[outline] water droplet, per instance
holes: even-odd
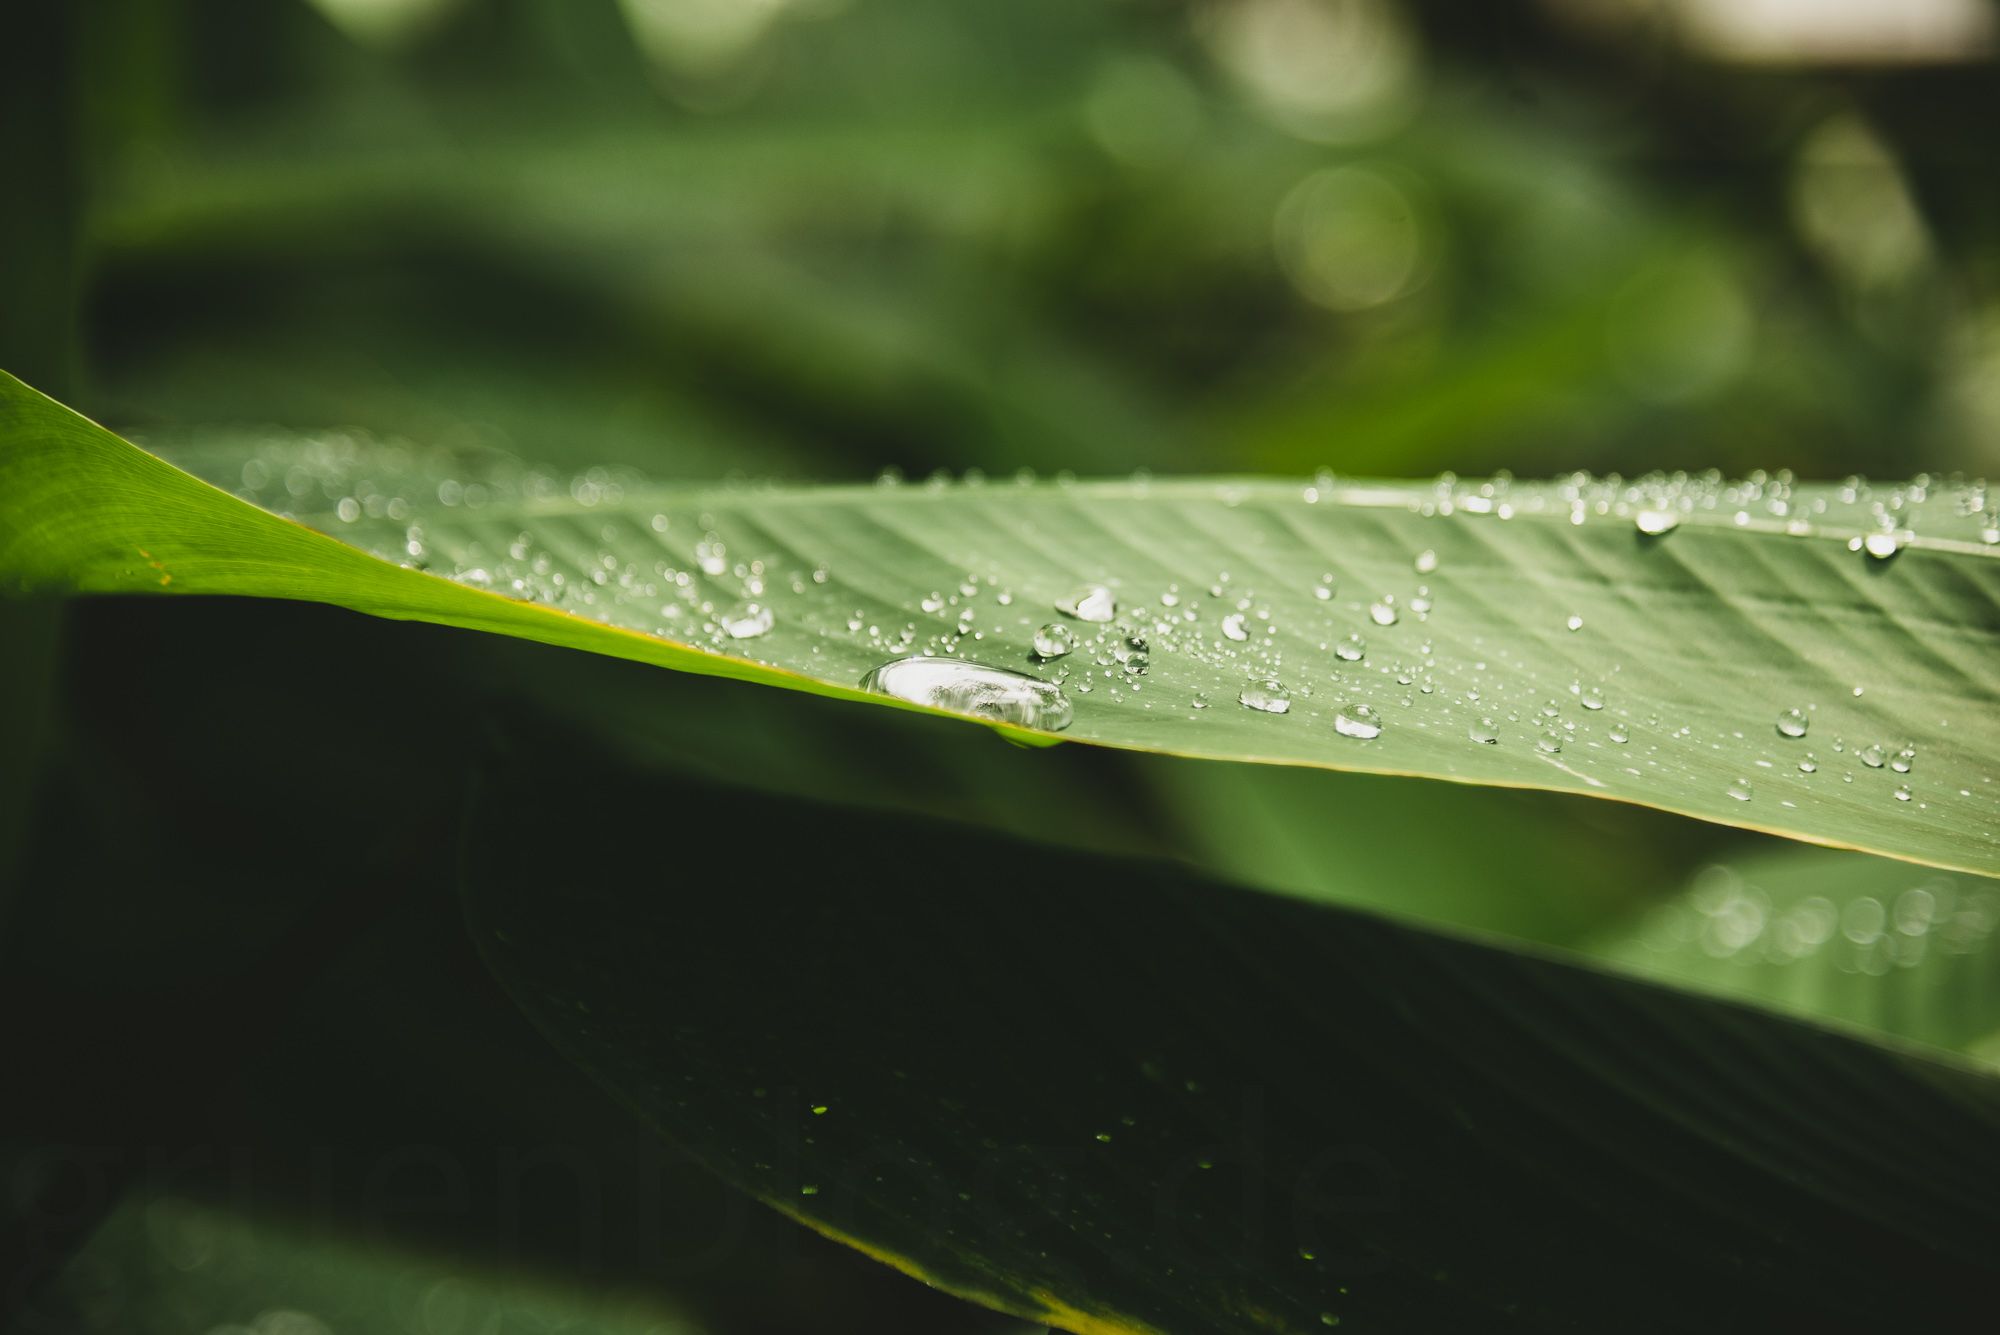
[[[1537,739],[1537,747],[1540,751],[1551,754],[1560,753],[1563,749],[1565,738],[1563,733],[1559,728],[1551,727],[1544,730]]]
[[[1776,723],[1776,730],[1782,736],[1795,739],[1804,737],[1808,733],[1810,722],[1808,715],[1801,709],[1790,708],[1779,713]]]
[[[1897,554],[1904,546],[1906,539],[1904,534],[1891,530],[1877,530],[1866,535],[1863,540],[1863,547],[1869,556],[1878,560],[1885,560]]]
[[[1567,619],[1565,623],[1567,630],[1574,632],[1579,631],[1583,625],[1583,620],[1580,615],[1572,614]]]
[[[726,545],[718,538],[712,535],[696,543],[694,551],[697,566],[705,574],[718,577],[727,571],[727,560]]]
[[[1362,661],[1366,651],[1366,642],[1357,634],[1351,634],[1335,644],[1334,649],[1336,657],[1343,661],[1350,662]]]
[[[1899,750],[1890,760],[1890,768],[1896,772],[1906,774],[1911,771],[1916,755],[1914,748],[1906,747]]]
[[[1433,573],[1438,569],[1439,561],[1435,551],[1427,549],[1418,554],[1413,562],[1416,573],[1427,575]]]
[[[1343,736],[1359,739],[1370,739],[1380,736],[1382,725],[1376,712],[1367,704],[1351,703],[1340,707],[1335,716],[1335,731]]]
[[[1072,705],[1058,686],[1028,674],[957,659],[930,657],[909,657],[886,663],[867,674],[859,684],[865,690],[990,721],[1056,732],[1068,727],[1072,719]]]
[[[1249,637],[1245,627],[1246,617],[1241,613],[1232,613],[1222,618],[1221,627],[1226,638],[1238,642],[1246,641]]]
[[[1396,624],[1399,616],[1391,598],[1386,596],[1382,600],[1372,603],[1369,609],[1370,618],[1376,625],[1385,627]]]
[[[354,497],[342,497],[336,506],[336,513],[341,522],[353,523],[361,517],[361,505]]]
[[[1612,742],[1622,745],[1628,743],[1630,734],[1626,725],[1622,723],[1615,723],[1609,729],[1607,735]]]
[[[1190,702],[1191,708],[1198,710],[1203,710],[1209,708],[1209,699],[1204,695],[1197,692],[1192,697]]]
[[[1115,597],[1104,585],[1088,584],[1079,587],[1054,604],[1057,611],[1082,621],[1094,623],[1110,622],[1116,614],[1117,608]]]
[[[1893,790],[1893,797],[1898,801],[1907,802],[1913,799],[1912,790],[1906,785],[1900,785]]]
[[[1265,679],[1246,683],[1239,693],[1237,701],[1245,707],[1262,712],[1277,714],[1287,714],[1291,705],[1291,698],[1287,689],[1276,680]]]
[[[1879,744],[1871,744],[1860,749],[1856,754],[1862,763],[1870,768],[1880,769],[1886,763],[1887,755],[1884,747]]]
[[[1819,766],[1815,755],[1809,753],[1798,762],[1798,768],[1801,772],[1810,774],[1817,771]]]
[[[1497,744],[1499,739],[1497,724],[1492,717],[1482,717],[1468,727],[1468,736],[1473,742],[1490,745]]]
[[[1599,685],[1586,685],[1579,683],[1574,690],[1583,709],[1595,711],[1603,709],[1605,701],[1603,686]]]
[[[1754,792],[1753,786],[1750,780],[1746,778],[1738,778],[1728,785],[1726,791],[1728,796],[1737,801],[1744,802],[1751,800]]]
[[[744,603],[733,607],[718,618],[718,623],[729,638],[739,640],[759,637],[771,630],[774,624],[774,615],[770,607],[755,603]]]
[[[1042,625],[1033,635],[1032,642],[1035,655],[1044,661],[1060,658],[1072,652],[1075,646],[1075,636],[1067,627],[1056,623]]]
[[[1678,512],[1669,509],[1659,508],[1643,508],[1635,515],[1635,526],[1640,533],[1650,536],[1661,536],[1678,527],[1681,521]]]
[[[1322,601],[1330,601],[1334,595],[1337,585],[1334,574],[1328,573],[1321,577],[1314,587],[1313,594],[1316,599]]]

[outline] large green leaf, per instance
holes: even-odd
[[[1588,1330],[1982,1328],[1976,1302],[1994,1283],[1996,1078],[1742,1008],[1331,908],[1220,886],[1167,865],[1027,848],[971,830],[882,817],[860,838],[847,814],[765,796],[718,804],[714,791],[590,764],[563,741],[523,750],[477,801],[464,871],[474,932],[497,972],[548,1036],[648,1121],[751,1194],[922,1278],[992,1306],[1090,1335],[1165,1332]],[[703,812],[699,831],[677,827],[682,810]]]
[[[1069,739],[1192,756],[1406,774],[1584,793],[1960,869],[2000,871],[1991,758],[2000,727],[1991,663],[2000,631],[2000,540],[1982,485],[1926,479],[1895,487],[1690,478],[1404,483],[1197,480],[686,490],[603,470],[561,479],[510,464],[347,438],[210,437],[182,448],[188,466],[272,507],[235,500],[9,380],[0,411],[0,579],[26,589],[247,594],[320,600],[376,614],[486,629],[668,666],[876,702],[863,680],[890,660],[934,655],[1032,675],[1061,689]],[[1062,713],[987,715],[1021,740],[1053,741]],[[1065,616],[1057,606],[1093,583],[1118,610],[1104,623]],[[1044,623],[1074,637],[1075,652],[1047,662],[1031,646]]]

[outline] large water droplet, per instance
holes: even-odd
[[[1399,616],[1391,598],[1385,597],[1384,599],[1374,602],[1369,609],[1370,618],[1376,625],[1385,627],[1396,624]]]
[[[1551,754],[1560,753],[1564,746],[1565,738],[1563,732],[1559,729],[1552,726],[1543,731],[1537,739],[1536,745],[1540,751]]]
[[[910,657],[889,662],[869,672],[859,683],[864,690],[985,720],[1059,732],[1072,721],[1072,706],[1059,686],[1028,674],[958,659],[931,657]]]
[[[1248,708],[1262,712],[1277,714],[1287,714],[1291,705],[1290,693],[1280,682],[1270,679],[1247,682],[1238,694],[1239,703]]]
[[[1379,736],[1383,729],[1378,715],[1370,706],[1360,703],[1350,703],[1341,706],[1336,713],[1334,722],[1336,732],[1343,736],[1359,739],[1371,739]]]
[[[1906,774],[1911,771],[1916,755],[1914,748],[1904,747],[1897,752],[1890,760],[1890,768],[1896,772]]]
[[[1798,768],[1801,772],[1810,774],[1816,772],[1819,766],[1816,756],[1810,752],[1798,762]]]
[[[759,637],[771,630],[774,624],[774,615],[770,607],[755,603],[744,603],[733,607],[718,618],[719,625],[731,639],[746,639]]]
[[[1055,623],[1042,625],[1033,635],[1032,642],[1035,655],[1045,661],[1060,658],[1072,652],[1076,643],[1074,634],[1065,626]]]
[[[1079,587],[1056,602],[1055,607],[1059,612],[1085,622],[1098,623],[1110,622],[1117,613],[1116,597],[1104,585],[1088,584]]]
[[[1334,644],[1334,652],[1341,661],[1356,662],[1364,658],[1366,650],[1366,642],[1357,634],[1351,634]]]
[[[1779,713],[1776,723],[1776,729],[1781,736],[1794,739],[1803,737],[1808,733],[1810,722],[1808,715],[1801,709],[1790,708]]]
[[[1869,556],[1878,560],[1885,560],[1897,554],[1905,544],[1905,534],[1892,530],[1877,530],[1866,535],[1863,540],[1863,547]]]
[[[1497,744],[1499,739],[1498,728],[1495,720],[1490,717],[1482,717],[1468,727],[1468,737],[1475,742],[1490,745]]]
[[[1643,508],[1635,515],[1635,526],[1640,533],[1650,536],[1661,536],[1678,527],[1681,521],[1678,512],[1669,509],[1659,508]]]
[[[1879,744],[1870,744],[1858,750],[1857,755],[1863,764],[1871,768],[1879,769],[1886,763],[1887,755],[1884,747]]]

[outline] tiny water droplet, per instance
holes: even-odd
[[[1048,623],[1039,628],[1031,638],[1035,655],[1043,661],[1053,660],[1068,655],[1075,648],[1075,636],[1067,627],[1056,623]]]
[[[1340,707],[1335,716],[1335,731],[1343,736],[1359,739],[1371,739],[1379,736],[1383,729],[1378,715],[1370,706],[1360,703],[1350,703]]]
[[[774,624],[774,615],[770,607],[755,603],[744,603],[736,606],[721,615],[717,622],[731,639],[747,639],[759,637],[771,630]]]
[[[1385,627],[1396,624],[1399,616],[1391,598],[1387,597],[1370,605],[1369,611],[1370,618],[1376,625]]]
[[[1787,708],[1777,716],[1776,729],[1779,734],[1785,737],[1795,739],[1804,737],[1809,730],[1810,720],[1805,711],[1795,708]]]
[[[1579,631],[1583,625],[1583,620],[1580,615],[1572,614],[1567,619],[1565,623],[1567,630],[1574,632]]]
[[[1192,709],[1203,710],[1209,708],[1209,700],[1204,694],[1196,693],[1192,697],[1190,703]]]
[[[1744,802],[1751,800],[1754,792],[1753,786],[1750,780],[1746,778],[1738,778],[1728,785],[1726,791],[1728,796],[1737,801]]]
[[[1609,729],[1607,735],[1612,742],[1622,745],[1628,743],[1630,734],[1626,725],[1622,723],[1615,723]]]
[[[1426,549],[1418,554],[1413,562],[1416,573],[1427,575],[1433,573],[1438,569],[1439,563],[1435,550]]]
[[[1603,709],[1605,702],[1604,691],[1602,685],[1587,685],[1579,683],[1575,690],[1580,704],[1587,710],[1597,711]]]
[[[1056,611],[1085,622],[1102,623],[1111,621],[1117,612],[1116,599],[1110,590],[1102,585],[1086,583],[1055,603]]]
[[[1499,739],[1497,724],[1492,717],[1482,717],[1468,727],[1468,736],[1473,742],[1489,745],[1497,744]]]
[[[1249,638],[1245,627],[1246,617],[1243,613],[1232,613],[1222,619],[1221,626],[1224,636],[1232,641],[1243,642]]]
[[[1291,698],[1287,689],[1278,681],[1270,679],[1247,682],[1238,694],[1238,701],[1245,707],[1262,712],[1277,714],[1287,714],[1291,705]]]
[[[1663,535],[1677,528],[1681,521],[1678,513],[1670,509],[1658,508],[1643,508],[1635,515],[1635,525],[1639,533],[1649,536],[1658,536]]]
[[[1802,772],[1810,774],[1816,772],[1819,766],[1815,755],[1809,753],[1798,762],[1798,769]]]
[[[957,659],[919,656],[895,660],[870,671],[859,684],[864,690],[985,720],[1050,731],[1061,731],[1072,722],[1072,706],[1059,686],[1028,674]]]
[[[1313,589],[1313,594],[1316,599],[1322,601],[1328,601],[1332,599],[1338,586],[1334,575],[1329,573],[1322,576]]]
[[[1893,790],[1893,797],[1898,801],[1907,802],[1913,799],[1912,790],[1906,785],[1900,785]]]
[[[1906,774],[1911,771],[1916,755],[1914,748],[1906,747],[1899,750],[1890,760],[1890,768],[1896,772]]]
[[[1335,644],[1334,649],[1336,657],[1343,661],[1350,662],[1360,661],[1365,657],[1366,643],[1358,634],[1351,634]]]
[[[693,550],[698,568],[705,574],[712,576],[719,576],[726,572],[728,563],[725,543],[712,535],[698,542]]]

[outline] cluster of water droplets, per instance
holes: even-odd
[[[1745,719],[1730,729],[1675,716],[1654,685],[1625,691],[1611,604],[1561,611],[1504,637],[1490,616],[1462,625],[1452,614],[1457,580],[1485,578],[1492,562],[1457,526],[1539,518],[1623,528],[1641,546],[1700,542],[1699,530],[1750,528],[1835,540],[1883,575],[1911,545],[1984,548],[2000,541],[1985,483],[1923,476],[1904,484],[1800,484],[1787,474],[1662,474],[1630,479],[1575,474],[1546,484],[1443,476],[1426,488],[1380,488],[1323,474],[1289,496],[1277,483],[1223,487],[1133,479],[1130,493],[1194,496],[1247,516],[1240,531],[1208,544],[1215,565],[1198,574],[1133,557],[1144,569],[1074,569],[1070,579],[1049,579],[1047,557],[1062,558],[1066,479],[881,481],[880,490],[912,501],[978,489],[1050,505],[1030,562],[989,551],[955,578],[899,595],[878,569],[852,580],[760,509],[758,488],[680,494],[618,468],[563,475],[343,433],[285,441],[261,432],[247,458],[239,441],[226,449],[239,493],[395,561],[482,590],[713,652],[773,665],[1011,726],[1058,731],[1085,711],[1113,707],[1211,720],[1232,707],[1259,718],[1237,724],[1377,745],[1435,744],[1423,767],[1478,774],[1497,763],[1554,768],[1595,789],[1638,778],[1706,784],[1712,801],[1796,806],[1811,784],[1865,785],[1880,770],[1889,800],[1924,805],[1910,781],[1916,750],[1903,738],[1827,739],[1826,703],[1772,701],[1775,725]],[[1311,512],[1329,504],[1457,518],[1393,557],[1378,534],[1348,551],[1338,517]],[[1741,770],[1718,782],[1714,760],[1733,756]],[[1870,717],[1840,715],[1840,729],[1858,735]],[[1269,530],[1285,545],[1259,549]]]

